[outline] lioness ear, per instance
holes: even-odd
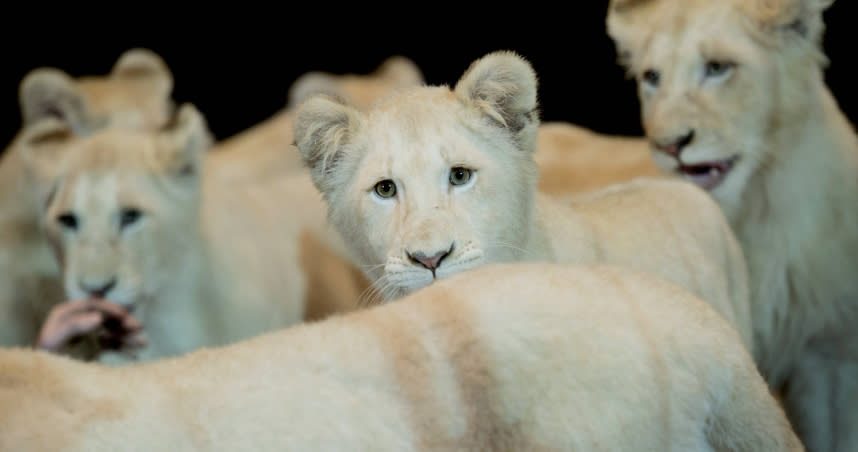
[[[177,176],[184,178],[195,176],[200,173],[202,167],[204,155],[211,143],[206,122],[202,114],[192,104],[186,103],[181,105],[175,114],[159,133],[161,139],[157,151],[159,164],[167,171]]]
[[[295,144],[301,154],[304,165],[310,169],[312,179],[317,188],[324,194],[329,193],[337,184],[337,170],[346,155],[349,142],[362,125],[363,120],[360,112],[329,96],[320,94],[312,97],[298,107],[294,124]]]
[[[136,80],[151,84],[159,96],[169,96],[172,92],[174,83],[173,76],[167,65],[161,57],[151,50],[139,48],[133,48],[122,53],[114,65],[110,74],[112,77]]]
[[[407,87],[408,86],[417,86],[425,84],[425,79],[422,72],[414,61],[406,57],[399,55],[394,55],[383,61],[379,66],[371,75],[387,80],[399,86]]]
[[[331,74],[319,71],[310,71],[301,75],[290,85],[287,96],[287,109],[294,109],[306,101],[311,97],[318,94],[325,94],[334,97],[341,97],[339,83],[335,76]]]
[[[797,34],[801,37],[809,39],[816,43],[820,42],[825,28],[822,13],[833,4],[835,0],[755,0],[747,4],[751,13],[765,28]]]
[[[510,51],[492,52],[472,63],[455,87],[454,91],[459,100],[475,107],[486,116],[510,132],[524,150],[533,151],[535,147],[536,130],[539,123],[537,96],[537,80],[535,72],[529,63],[521,57]]]
[[[63,71],[53,68],[39,68],[31,71],[24,77],[19,85],[19,102],[22,118],[22,125],[25,127],[45,118],[54,118],[65,122],[75,131],[82,132],[90,120],[88,104],[82,93],[78,90],[73,79]]]

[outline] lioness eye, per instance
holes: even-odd
[[[68,212],[62,214],[57,217],[58,222],[63,228],[71,230],[76,230],[78,226],[78,221],[76,215],[72,213]]]
[[[716,77],[724,75],[735,66],[733,63],[712,60],[705,63],[705,77]]]
[[[393,181],[388,179],[389,180],[383,180],[379,182],[374,186],[374,190],[377,195],[382,198],[391,198],[396,195],[396,186]]]
[[[139,209],[133,208],[123,208],[120,214],[120,228],[124,228],[138,221],[143,213]]]
[[[462,185],[466,184],[470,179],[472,174],[472,170],[462,167],[455,167],[451,169],[449,179],[450,183],[455,186]]]
[[[642,75],[642,80],[647,83],[653,86],[657,86],[660,80],[660,74],[657,70],[649,69],[644,71]]]

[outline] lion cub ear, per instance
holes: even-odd
[[[85,98],[78,89],[73,79],[66,73],[58,69],[44,67],[32,70],[23,78],[19,85],[19,104],[22,117],[22,125],[26,127],[45,118],[54,118],[64,122],[75,131],[82,132],[90,121],[89,107]]]
[[[341,172],[337,171],[348,153],[347,149],[350,141],[363,124],[363,119],[360,112],[330,96],[319,94],[313,96],[298,107],[294,123],[295,144],[300,152],[305,166],[309,168],[313,182],[322,193],[326,194],[339,185]]]
[[[822,15],[825,10],[833,4],[835,0],[755,0],[743,4],[762,26],[770,30],[783,31],[796,34],[802,37],[820,44],[825,27]]]
[[[182,178],[194,177],[199,174],[202,168],[204,155],[211,144],[210,136],[205,119],[195,106],[189,103],[185,103],[180,106],[172,118],[159,132],[160,143],[157,147],[157,161],[165,171]]]
[[[539,124],[539,117],[537,97],[537,77],[530,63],[512,51],[500,51],[491,53],[477,60],[470,66],[456,85],[454,91],[459,100],[466,104],[474,106],[486,116],[510,132],[518,142],[521,149],[531,153],[535,148],[536,131]]]
[[[647,6],[656,6],[656,0],[610,0],[605,21],[607,33],[613,42],[617,58],[617,63],[627,71],[627,76],[632,78],[632,48],[643,41],[640,36],[642,29],[648,29],[649,25],[645,16],[639,18],[640,14],[633,14]]]
[[[109,74],[113,77],[139,81],[149,83],[159,96],[167,96],[171,95],[174,85],[173,75],[164,60],[157,54],[151,50],[140,48],[133,48],[122,53]]]

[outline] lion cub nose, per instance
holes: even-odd
[[[452,250],[452,245],[449,249],[440,251],[431,256],[427,256],[424,252],[419,251],[412,253],[406,251],[406,254],[411,261],[415,263],[418,263],[433,272],[440,266],[442,260],[449,255]]]
[[[689,145],[693,140],[695,134],[694,130],[691,130],[683,135],[674,137],[664,140],[655,140],[654,143],[656,149],[669,155],[675,158],[678,158],[685,147]]]
[[[107,293],[115,287],[117,283],[116,277],[114,277],[107,282],[97,283],[79,281],[79,286],[81,289],[92,297],[102,299],[107,295]]]

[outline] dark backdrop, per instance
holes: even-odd
[[[283,109],[289,83],[308,70],[367,73],[387,57],[397,53],[411,58],[420,66],[429,84],[454,84],[472,61],[493,50],[512,49],[530,60],[540,78],[540,98],[544,120],[566,120],[606,133],[641,134],[634,84],[615,63],[614,48],[605,31],[606,1],[568,2],[571,11],[513,3],[502,7],[492,3],[495,13],[474,9],[466,11],[455,4],[418,5],[388,4],[378,11],[350,11],[337,4],[321,4],[300,12],[285,4],[265,11],[249,5],[238,9],[216,11],[211,7],[138,5],[134,8],[100,7],[88,12],[53,10],[48,17],[43,10],[17,14],[17,23],[0,31],[4,48],[0,101],[3,120],[0,138],[7,144],[20,126],[17,98],[18,83],[28,70],[41,66],[54,66],[74,75],[107,73],[121,52],[132,47],[148,47],[163,56],[175,77],[174,98],[179,102],[192,101],[207,117],[212,130],[221,140],[243,130]],[[832,62],[826,72],[828,83],[851,120],[858,120],[858,98],[851,88],[858,75],[855,63],[854,8],[850,0],[840,0],[825,13],[828,26],[824,47]]]

